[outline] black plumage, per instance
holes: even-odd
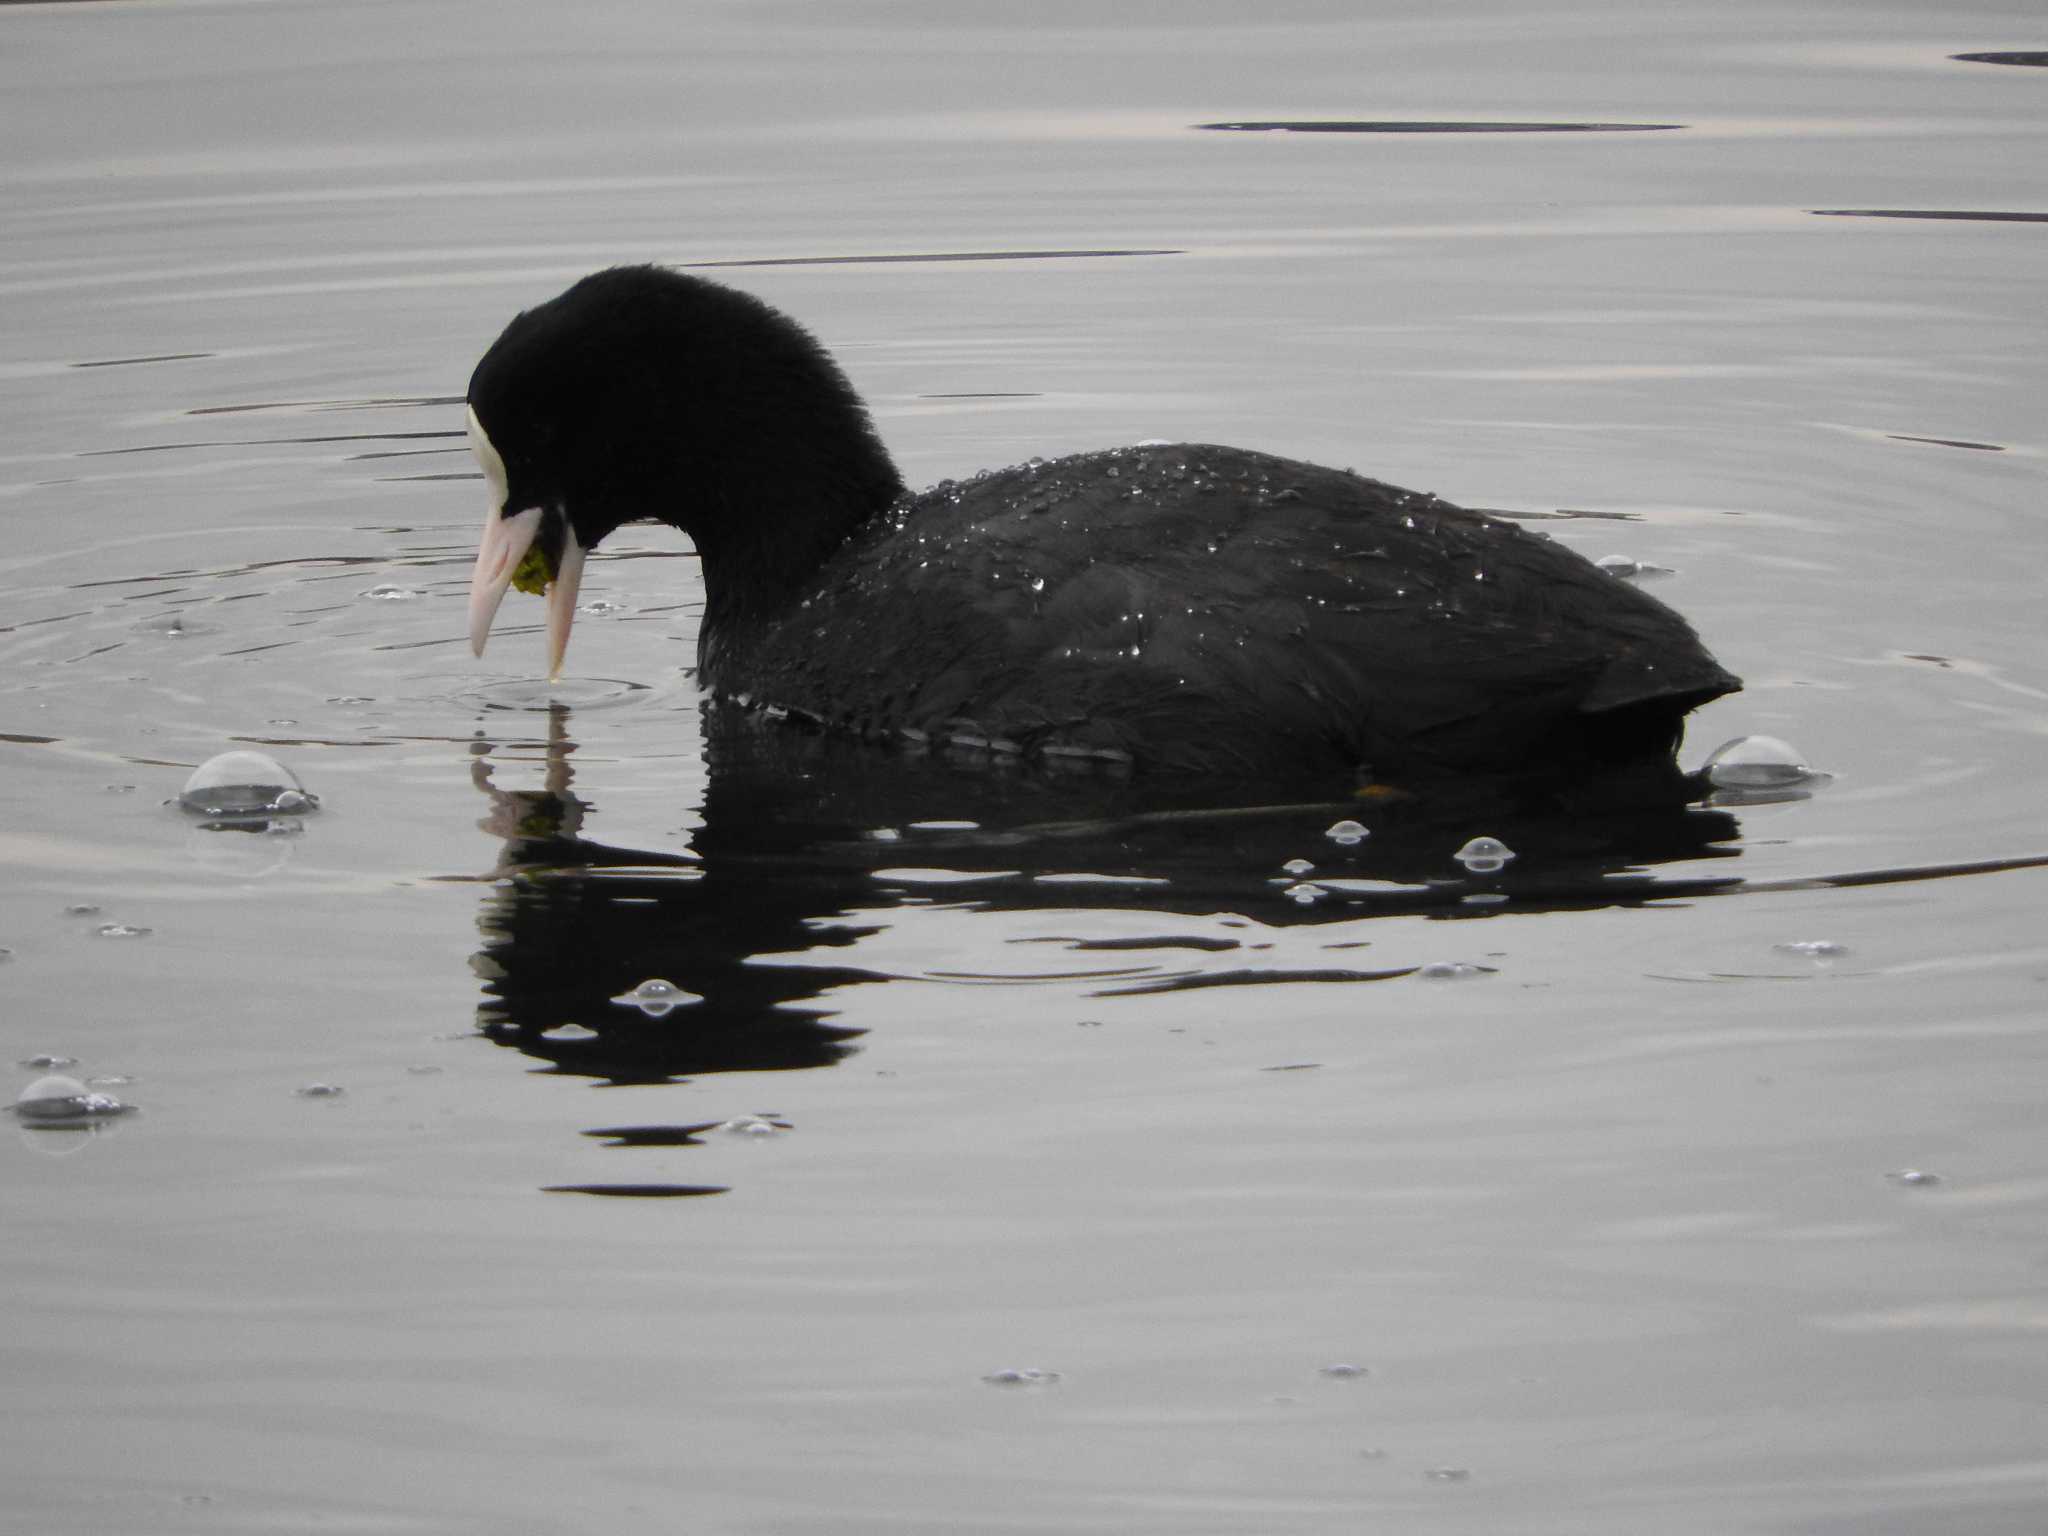
[[[1360,476],[1242,449],[1196,444],[1132,447],[1025,464],[908,495],[844,375],[802,329],[759,300],[699,279],[647,267],[602,271],[515,320],[478,366],[469,391],[481,452],[503,457],[501,518],[540,508],[535,545],[553,573],[563,546],[586,550],[624,521],[652,517],[685,531],[701,554],[708,600],[699,641],[700,681],[723,694],[885,740],[1055,762],[1127,762],[1142,771],[1327,782],[1471,775],[1567,780],[1617,767],[1669,765],[1687,711],[1738,686],[1672,609],[1538,533]]]

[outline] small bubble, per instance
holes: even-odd
[[[649,1018],[662,1018],[679,1008],[703,1000],[699,995],[691,993],[664,979],[650,977],[629,991],[609,999],[614,1005],[636,1008]]]
[[[1319,1373],[1325,1377],[1345,1379],[1365,1377],[1370,1373],[1366,1367],[1349,1362],[1338,1362],[1321,1366]]]
[[[93,1076],[87,1080],[89,1087],[126,1086],[135,1080],[131,1074],[103,1074]]]
[[[750,1115],[737,1117],[721,1123],[718,1128],[723,1134],[751,1138],[764,1138],[776,1136],[792,1128],[787,1122],[778,1121],[764,1116]]]
[[[1779,952],[1803,956],[1816,961],[1824,961],[1845,956],[1850,953],[1848,946],[1831,940],[1781,941],[1772,947]]]
[[[441,1073],[445,1070],[442,1066],[427,1064],[416,1064],[406,1067],[409,1075],[433,1075]]]
[[[345,706],[363,706],[373,704],[377,701],[371,696],[350,695],[328,696],[324,701],[329,704]]]
[[[103,910],[100,905],[92,903],[74,903],[67,905],[64,909],[64,915],[76,917],[95,916],[100,914]]]
[[[132,1108],[109,1095],[94,1092],[76,1079],[60,1075],[49,1075],[36,1080],[23,1089],[12,1107],[18,1118],[31,1127],[39,1129],[77,1128],[128,1113]]]
[[[1297,883],[1287,887],[1283,894],[1299,905],[1311,905],[1327,893],[1323,887],[1310,883]]]
[[[34,1070],[51,1071],[78,1064],[76,1058],[52,1053],[43,1053],[20,1059],[17,1064],[22,1067]]]
[[[294,1090],[295,1096],[306,1099],[328,1099],[342,1097],[345,1093],[345,1089],[339,1085],[323,1082],[314,1082],[300,1087]]]
[[[1315,865],[1311,862],[1302,858],[1296,858],[1288,861],[1281,866],[1282,871],[1289,875],[1299,878],[1313,872]]]
[[[1435,961],[1420,966],[1416,974],[1425,979],[1434,980],[1467,980],[1495,973],[1493,968],[1465,962]]]
[[[428,595],[424,589],[414,588],[386,583],[374,586],[359,593],[360,598],[376,601],[408,601],[422,598]]]
[[[110,794],[127,794],[135,792],[137,786],[133,784],[108,784],[103,786],[103,791]]]
[[[870,830],[865,834],[868,840],[880,842],[895,842],[901,840],[901,832],[892,827],[883,827]]]
[[[577,612],[581,616],[602,617],[626,611],[626,604],[610,599],[598,598],[578,607]]]
[[[599,1038],[598,1032],[585,1026],[575,1023],[568,1023],[539,1032],[539,1038],[551,1042],[578,1042]]]
[[[1515,853],[1498,839],[1488,836],[1479,836],[1471,839],[1454,853],[1452,857],[1473,873],[1496,873],[1516,857]]]
[[[1909,1168],[1889,1173],[1886,1177],[1893,1183],[1903,1187],[1922,1188],[1940,1186],[1944,1181],[1940,1175],[1922,1170]]]
[[[1005,1388],[1038,1387],[1049,1386],[1062,1380],[1060,1372],[1031,1368],[1006,1368],[986,1374],[981,1379],[986,1383]]]
[[[1355,845],[1370,835],[1369,830],[1362,824],[1354,820],[1347,819],[1338,821],[1327,828],[1324,835],[1336,843],[1346,846]]]
[[[1470,1479],[1471,1474],[1468,1468],[1457,1466],[1443,1465],[1426,1468],[1423,1475],[1427,1480],[1438,1482],[1464,1482]]]
[[[300,723],[297,719],[280,717],[268,720],[266,724],[273,727],[296,727]]]
[[[112,939],[124,939],[148,936],[154,931],[149,927],[118,923],[110,923],[97,926],[94,930],[95,936]]]

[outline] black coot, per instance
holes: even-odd
[[[1123,448],[1024,464],[909,494],[847,378],[804,329],[758,299],[695,277],[641,266],[600,271],[513,320],[474,371],[468,427],[492,495],[472,589],[471,638],[480,653],[507,584],[548,595],[551,672],[560,670],[585,554],[621,523],[652,518],[682,530],[700,552],[707,598],[699,640],[699,681],[718,693],[882,740],[1056,762],[1109,761],[1147,772],[1357,785],[1478,776],[1557,782],[1643,769],[1667,776],[1686,712],[1738,687],[1673,610],[1552,541],[1514,525],[1366,478],[1250,450],[1199,444]]]

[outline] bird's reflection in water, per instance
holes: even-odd
[[[590,805],[574,793],[569,709],[550,711],[541,790],[503,790],[481,756],[474,778],[491,803],[483,828],[505,841],[482,917],[483,1031],[563,1072],[620,1084],[665,1082],[707,1073],[822,1067],[845,1058],[858,1032],[830,1024],[826,992],[887,977],[830,958],[878,929],[858,918],[916,898],[885,872],[908,867],[1000,874],[958,893],[987,910],[1111,908],[1159,915],[1158,940],[1074,936],[1074,946],[1186,952],[1174,915],[1252,912],[1269,928],[1400,913],[1457,917],[1602,906],[1729,887],[1733,878],[1658,881],[1651,865],[1733,853],[1734,817],[1695,806],[1621,815],[1520,815],[1487,800],[1405,798],[1258,806],[1256,786],[1172,786],[1093,769],[1060,774],[983,757],[915,756],[799,729],[728,704],[704,705],[706,788],[692,845],[674,851],[612,847],[581,835]],[[1499,873],[1468,873],[1451,854],[1479,833],[1504,840],[1518,856]],[[1371,835],[1348,845],[1325,835],[1337,819],[1361,821]],[[1281,894],[1297,878],[1330,882],[1302,901]],[[674,984],[672,997],[634,993],[651,979]],[[1286,865],[1312,860],[1314,874],[1288,876]],[[1184,984],[1228,983],[1227,968]],[[1266,966],[1244,980],[1289,980]]]

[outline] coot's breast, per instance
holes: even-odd
[[[706,679],[714,688],[879,736],[1056,759],[1098,757],[1156,771],[1320,777],[1338,774],[1529,773],[1535,753],[1574,773],[1578,758],[1668,754],[1685,710],[1737,687],[1675,611],[1557,544],[1517,526],[1358,476],[1237,448],[1180,445],[1099,452],[1000,470],[904,498],[853,536],[793,606],[718,635]]]

